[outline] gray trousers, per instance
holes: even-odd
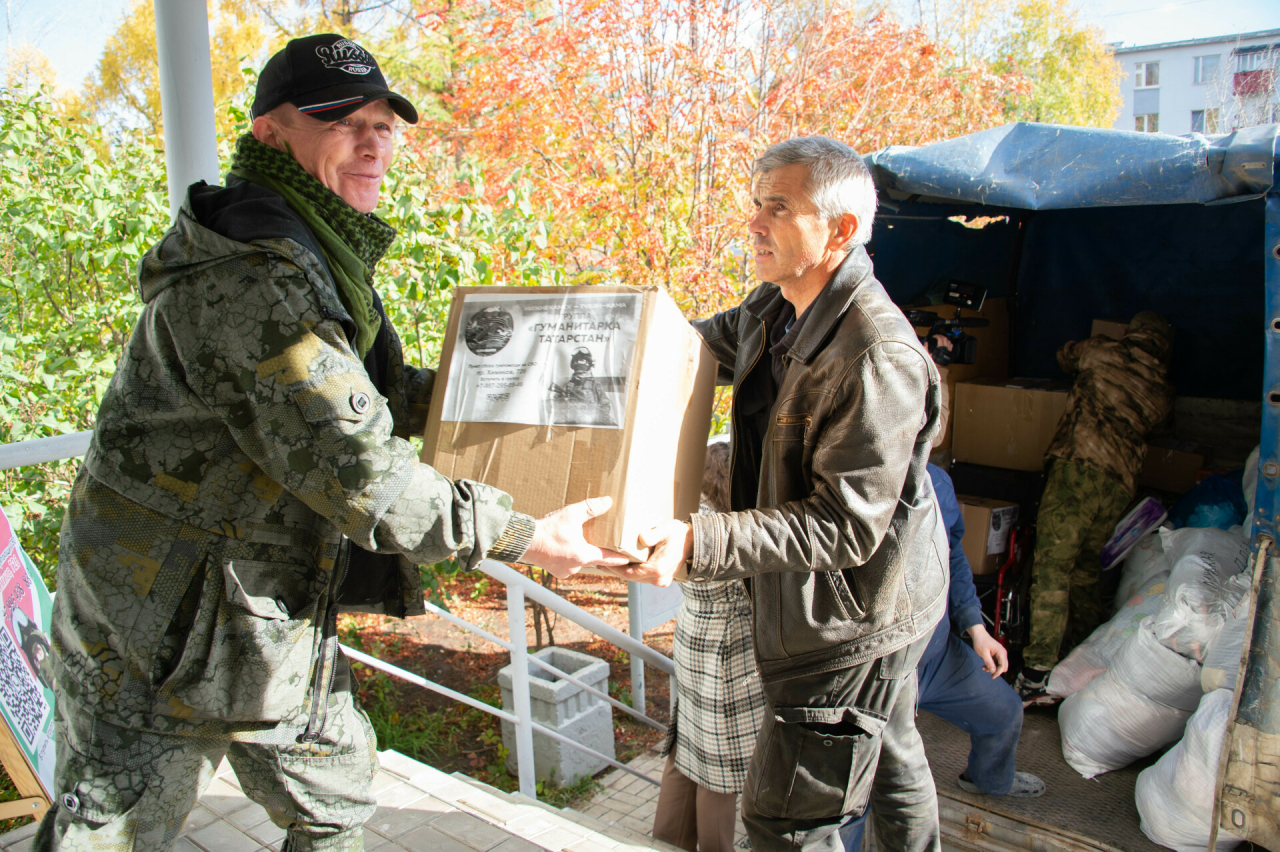
[[[939,819],[935,788],[915,720],[917,689],[916,666],[928,643],[929,636],[881,658],[846,669],[764,684],[768,705],[743,792],[742,816],[753,852],[792,850],[844,852],[838,829],[846,817],[860,815],[872,801],[876,840],[880,848],[902,852],[940,849]]]

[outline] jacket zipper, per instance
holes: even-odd
[[[303,733],[297,737],[297,742],[304,744],[313,744],[321,738],[327,721],[328,700],[333,684],[338,661],[339,647],[336,624],[337,612],[337,592],[344,578],[349,564],[350,552],[349,539],[344,535],[340,541],[338,557],[335,561],[335,570],[327,597],[321,633],[321,640],[315,654],[316,670],[313,685],[311,705],[307,725]]]
[[[730,476],[730,499],[732,503],[734,473],[736,466],[736,458],[741,441],[739,437],[739,420],[737,413],[739,406],[739,392],[741,385],[736,374],[733,390],[733,398],[731,402],[731,437]],[[768,343],[768,321],[761,320],[762,342],[754,360],[742,375],[743,379],[755,369],[762,357]],[[754,592],[750,577],[744,579],[743,587],[754,612]]]
[[[732,501],[732,484],[738,450],[740,444],[737,411],[739,407],[739,391],[741,386],[735,375],[735,384],[733,388],[733,398],[731,404],[731,430],[730,485],[730,498]],[[755,358],[747,369],[742,375],[743,380],[756,368],[765,350],[768,339],[768,323],[762,319],[762,344]]]

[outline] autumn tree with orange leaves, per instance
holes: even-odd
[[[751,161],[773,141],[801,134],[829,134],[866,153],[890,144],[924,144],[1001,124],[1005,99],[1026,92],[1027,80],[1017,73],[997,74],[979,61],[958,68],[949,49],[885,14],[866,21],[849,4],[826,4],[807,11],[772,6],[762,0],[726,0],[722,3],[578,0],[536,5],[516,0],[492,0],[459,25],[458,5],[422,11],[421,18],[448,32],[456,47],[453,75],[442,98],[446,117],[418,130],[414,143],[419,155],[446,163],[479,162],[495,192],[514,175],[533,182],[534,200],[549,211],[548,257],[563,265],[570,281],[664,285],[698,315],[738,300],[750,279],[744,243]]]

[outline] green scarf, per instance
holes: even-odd
[[[374,215],[360,213],[302,168],[291,154],[266,145],[247,134],[239,139],[232,161],[230,174],[277,192],[308,226],[319,242],[342,303],[357,326],[355,347],[362,360],[372,347],[382,320],[374,306],[372,277],[375,266],[396,236],[396,230]]]

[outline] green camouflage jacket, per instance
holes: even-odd
[[[1172,410],[1175,391],[1168,378],[1167,359],[1152,353],[1167,351],[1167,345],[1154,330],[1144,329],[1132,331],[1119,341],[1102,336],[1066,343],[1057,354],[1059,364],[1067,374],[1077,374],[1065,410],[1046,455],[1081,462],[1119,479],[1130,494],[1134,492],[1145,454],[1145,440],[1152,428],[1167,418]]]
[[[319,727],[338,654],[335,620],[348,540],[370,551],[404,554],[401,576],[372,608],[403,616],[424,612],[415,564],[437,562],[454,553],[469,568],[485,557],[516,561],[531,537],[532,521],[513,511],[509,495],[477,482],[453,482],[423,463],[404,436],[421,430],[434,373],[404,367],[399,342],[392,334],[387,397],[378,394],[343,331],[350,320],[321,261],[295,241],[281,238],[236,242],[205,228],[195,218],[189,197],[174,225],[140,263],[139,284],[145,307],[100,407],[90,449],[78,476],[63,524],[53,631],[59,690],[121,724],[146,726],[217,720],[221,722],[273,722],[308,699]]]

